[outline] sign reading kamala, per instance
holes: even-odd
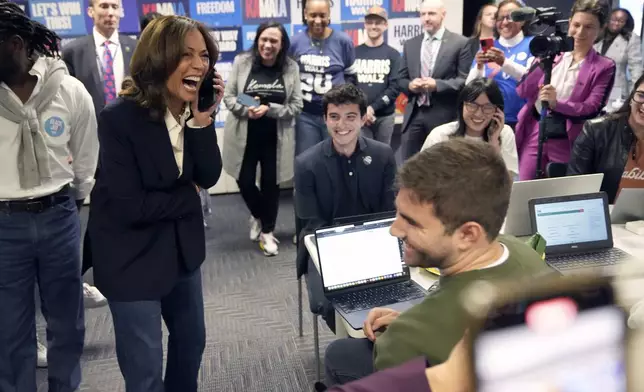
[[[260,24],[269,20],[284,23],[290,22],[290,14],[291,8],[288,0],[243,0],[244,7],[243,14],[243,18],[244,24]],[[294,2],[299,0],[290,0]]]
[[[27,15],[28,16],[30,16],[30,10],[28,6],[28,1],[26,0],[8,0],[18,5]]]
[[[367,37],[367,33],[363,22],[357,22],[353,23],[342,23],[342,29],[352,40],[355,47],[362,44],[366,41]],[[387,40],[387,33],[385,32],[383,37],[386,44]]]
[[[418,13],[420,5],[422,2],[422,0],[386,0],[390,2],[389,13],[389,18],[412,17],[419,17]]]
[[[212,31],[210,33],[216,41],[218,45],[220,53],[220,57],[216,66],[219,72],[219,62],[228,62],[232,63],[235,57],[242,49],[242,44],[241,29],[237,27],[228,27],[224,28],[220,28]]]
[[[189,5],[188,7],[189,0],[171,1],[138,0],[140,15],[142,16],[147,14],[151,12],[155,12],[159,13],[163,15],[169,15],[188,16]],[[132,0],[123,0],[126,1],[134,1]]]
[[[389,45],[395,49],[402,53],[404,43],[409,39],[421,34],[423,31],[419,18],[407,18],[403,19],[390,19],[388,25],[387,36]]]
[[[119,32],[127,34],[140,32],[140,21],[138,15],[136,2],[131,0],[121,0],[120,17],[119,28]],[[93,20],[85,11],[85,19],[88,33],[92,31],[94,24]]]
[[[252,48],[256,35],[257,29],[260,25],[244,25],[242,27],[243,43],[242,50],[248,50]],[[284,24],[284,27],[290,38],[291,32],[291,24]]]
[[[83,1],[78,0],[72,1],[62,1],[54,2],[47,0],[32,0],[30,3],[31,18],[45,25],[48,29],[52,30],[62,37],[83,35],[87,34],[84,15],[86,8]]]
[[[341,19],[343,22],[348,21],[362,20],[366,14],[369,8],[373,6],[380,6],[388,10],[389,2],[390,0],[341,0]]]
[[[241,25],[242,21],[241,10],[242,6],[239,0],[194,0],[190,2],[190,13],[191,17],[205,24],[210,27],[225,26]]]

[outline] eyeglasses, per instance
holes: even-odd
[[[464,106],[467,111],[471,113],[476,113],[479,108],[482,112],[487,115],[492,114],[497,110],[496,106],[492,104],[488,104],[480,105],[474,102],[465,102]]]
[[[623,19],[610,19],[610,22],[615,23],[626,24],[627,21]]]
[[[639,104],[644,104],[644,91],[637,91],[633,96],[632,101]]]
[[[497,16],[496,19],[497,22],[502,22],[506,20],[510,22],[512,22],[512,20],[511,15],[506,15],[502,16]]]

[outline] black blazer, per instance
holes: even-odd
[[[66,64],[70,74],[82,82],[92,97],[97,117],[105,105],[104,88],[98,66],[95,42],[93,34],[88,35],[74,40],[65,46],[62,51],[62,57]],[[130,76],[130,63],[137,41],[126,35],[119,35],[120,47],[122,53],[124,64],[124,77]]]
[[[163,119],[156,121],[151,118],[148,110],[129,100],[119,98],[100,112],[98,126],[101,173],[91,194],[91,205],[88,226],[92,240],[92,253],[96,286],[111,301],[158,300],[172,289],[181,271],[192,271],[200,267],[205,257],[205,238],[201,205],[195,183],[205,189],[215,185],[221,175],[222,163],[214,125],[200,129],[184,128],[184,147],[183,172],[180,178],[166,124]]]
[[[311,234],[318,228],[332,224],[333,220],[341,217],[336,214],[339,204],[343,202],[337,189],[342,186],[343,179],[338,177],[337,162],[333,152],[332,140],[328,139],[314,146],[297,156],[295,163],[295,191],[296,211],[298,218],[302,220],[302,230],[300,234],[300,244],[305,235]],[[395,210],[394,203],[394,180],[397,169],[393,151],[389,145],[360,136],[359,140],[360,156],[356,169],[359,180],[359,196],[371,214]],[[308,253],[304,245],[298,248],[297,262],[298,278],[307,272],[308,258]]]

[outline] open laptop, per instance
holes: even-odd
[[[608,199],[605,192],[556,197],[533,199],[529,201],[530,220],[533,233],[537,232],[546,239],[546,261],[549,265],[563,274],[575,274],[584,269],[610,267],[624,261],[630,257],[626,252],[613,247],[613,240],[608,205]]]
[[[603,178],[603,173],[596,174],[540,179],[528,181],[518,181],[513,183],[511,193],[509,205],[504,226],[502,230],[504,234],[512,235],[518,237],[530,235],[532,233],[530,223],[528,208],[528,201],[533,198],[563,196],[588,193],[598,192],[600,188]]]
[[[420,286],[411,280],[409,268],[403,261],[403,253],[400,241],[388,233],[395,217],[391,217],[345,224],[316,230],[315,235],[317,246],[320,271],[325,295],[341,315],[354,330],[361,329],[369,311],[373,308],[383,306],[403,311],[422,301],[426,293]]]
[[[636,188],[623,188],[620,192],[615,202],[615,204],[611,212],[611,222],[614,224],[624,224],[633,221],[644,220],[644,189]]]

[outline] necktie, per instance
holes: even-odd
[[[116,89],[114,72],[113,65],[113,58],[109,46],[110,41],[106,41],[103,45],[104,46],[103,59],[103,83],[104,89],[105,103],[107,104],[116,99]]]
[[[423,41],[423,47],[421,51],[421,77],[431,77],[432,71],[431,69],[433,61],[433,44],[434,40],[432,36],[430,38]],[[428,105],[429,103],[429,93],[425,93],[419,97],[417,101],[419,106]]]

